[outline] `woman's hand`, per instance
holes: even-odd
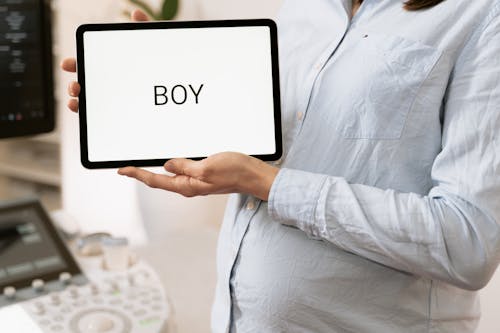
[[[185,159],[173,159],[164,164],[165,170],[174,174],[174,176],[156,174],[145,170],[133,167],[128,167],[118,170],[119,174],[134,178],[153,188],[158,188],[178,193],[184,196],[189,197],[212,194],[241,193],[250,194],[262,200],[268,201],[270,189],[279,169],[257,159],[240,153],[227,152],[214,155],[200,161],[196,161]]]
[[[78,112],[78,97],[80,93],[80,86],[78,82],[72,81],[68,87],[68,94],[72,97],[67,104],[68,108],[74,112]],[[76,58],[67,58],[62,61],[61,66],[62,69],[67,72],[76,73]],[[131,17],[132,21],[140,22],[149,20],[146,14],[140,10],[136,10],[132,12]]]

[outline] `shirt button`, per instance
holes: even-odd
[[[297,120],[300,121],[303,119],[303,112],[297,112]]]
[[[249,210],[254,210],[256,206],[255,201],[253,200],[249,200],[246,205],[246,209]]]

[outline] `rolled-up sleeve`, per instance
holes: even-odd
[[[500,16],[492,14],[466,43],[456,62],[445,97],[443,122],[442,149],[434,162],[432,170],[433,187],[427,195],[407,193],[347,182],[344,178],[284,168],[279,173],[271,189],[268,208],[271,216],[281,223],[298,227],[311,237],[323,239],[345,250],[390,267],[433,279],[441,280],[462,288],[474,290],[481,288],[488,282],[497,267],[500,257],[500,59]]]

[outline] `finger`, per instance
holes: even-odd
[[[67,105],[70,110],[74,112],[77,112],[79,107],[79,103],[77,99],[70,99]]]
[[[71,72],[76,72],[76,59],[74,58],[65,58],[61,63],[61,67],[64,71]]]
[[[149,21],[149,17],[142,11],[138,9],[136,9],[131,13],[131,17],[132,21],[141,22],[145,21]]]
[[[154,188],[160,188],[171,191],[175,191],[174,181],[172,177],[165,175],[159,175],[139,168],[133,167],[126,167],[118,170],[118,174],[133,178],[134,178],[142,182],[148,186]]]
[[[118,170],[118,174],[134,178],[142,182],[152,188],[158,188],[177,193],[187,197],[216,193],[216,189],[211,185],[185,175],[171,177],[166,175],[159,175],[139,168],[131,167],[127,167]]]
[[[173,173],[177,175],[186,175],[197,178],[201,177],[204,173],[203,169],[204,165],[203,165],[202,161],[195,161],[187,159],[174,159],[167,161],[164,165],[165,170],[169,172]]]
[[[81,88],[78,82],[74,81],[72,81],[68,86],[68,94],[73,97],[78,97],[78,96],[80,93]]]

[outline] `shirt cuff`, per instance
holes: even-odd
[[[268,211],[270,216],[275,220],[283,224],[297,227],[305,232],[310,236],[317,236],[314,231],[315,215],[322,188],[328,176],[301,171],[283,168],[279,172],[272,185],[270,192],[268,203]]]

